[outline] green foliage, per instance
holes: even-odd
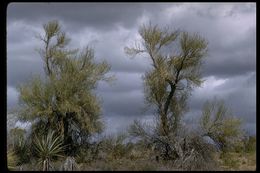
[[[20,115],[20,120],[28,121],[32,121],[39,117],[41,118],[45,116],[51,116],[52,112],[51,107],[52,102],[51,100],[53,96],[53,90],[51,85],[50,82],[45,82],[40,79],[40,77],[35,77],[26,83],[22,85],[19,86],[19,93],[20,91],[19,100],[22,107]]]
[[[210,137],[216,142],[220,144],[221,144],[221,148],[225,150],[229,149],[235,145],[235,143],[240,142],[242,133],[241,128],[241,120],[235,117],[231,117],[231,113],[225,105],[223,101],[219,101],[215,99],[212,101],[207,101],[204,105],[202,116],[200,120],[200,125],[203,131],[204,135],[206,135]]]

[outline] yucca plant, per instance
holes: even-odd
[[[63,157],[62,152],[64,151],[64,147],[62,142],[62,138],[59,136],[55,135],[55,132],[50,130],[46,136],[40,136],[35,135],[34,142],[34,147],[36,154],[37,157],[39,158],[38,163],[43,165],[43,171],[47,171],[50,169],[51,165],[51,161],[55,158],[59,157]]]
[[[8,152],[7,150],[7,165],[9,170],[14,170],[17,164],[17,156],[16,156],[14,151],[9,150]]]

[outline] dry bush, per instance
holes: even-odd
[[[139,137],[146,145],[150,144],[152,146],[151,149],[154,157],[159,156],[160,160],[168,162],[173,162],[174,168],[182,170],[214,170],[218,169],[217,163],[214,158],[214,154],[216,153],[216,149],[214,145],[209,143],[205,140],[203,138],[199,133],[193,133],[189,131],[182,130],[179,134],[171,133],[167,136],[161,136],[155,131],[148,131],[146,125],[136,121],[130,128],[130,133],[133,136]]]
[[[73,157],[69,157],[71,156],[67,157],[65,161],[64,162],[64,163],[61,167],[61,171],[75,171],[79,170],[79,167],[77,163],[76,162],[75,158]]]
[[[9,150],[8,152],[7,150],[7,165],[9,170],[15,170],[17,163],[17,157],[14,151]]]
[[[101,151],[99,151],[103,154],[103,158],[106,160],[115,160],[120,159],[124,157],[128,157],[133,146],[129,143],[124,143],[125,139],[126,139],[126,135],[124,134],[120,134],[116,136],[110,136],[104,137],[104,138],[101,143]]]
[[[218,100],[215,98],[211,101],[209,101],[205,102],[202,112],[202,115],[200,119],[200,127],[204,135],[204,136],[208,136],[212,138],[213,140],[219,144],[220,144],[221,150],[226,152],[228,151],[232,151],[238,142],[239,143],[241,140],[243,135],[243,131],[241,129],[242,120],[232,115],[232,111],[226,106],[224,101],[222,100]]]
[[[174,166],[182,170],[217,170],[219,169],[217,163],[214,158],[214,155],[216,150],[213,145],[208,143],[200,136],[196,135],[194,135],[184,138],[185,142],[186,143],[180,144],[180,145],[184,146],[180,149],[182,150],[182,155],[174,161]]]
[[[231,153],[227,152],[229,153],[225,153],[225,152],[221,155],[221,159],[223,163],[223,166],[229,169],[231,168],[236,169],[238,169],[238,161],[232,157]]]
[[[76,162],[79,163],[89,163],[94,161],[98,159],[99,159],[101,150],[101,147],[102,141],[98,141],[100,142],[88,143],[87,145],[81,146],[77,153],[76,158]]]
[[[247,136],[249,137],[245,138],[244,143],[245,148],[245,152],[251,153],[256,151],[256,136]]]

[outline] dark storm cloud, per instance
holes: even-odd
[[[222,39],[222,44],[214,45],[209,48],[209,56],[206,61],[204,67],[204,76],[208,76],[212,75],[220,77],[226,77],[247,74],[245,73],[254,72],[256,69],[256,28],[251,27],[247,30],[240,36],[236,38],[232,41],[226,44],[224,36]]]
[[[41,24],[47,21],[51,18],[54,19],[58,19],[66,23],[66,27],[73,30],[79,30],[83,27],[89,27],[104,31],[114,29],[112,28],[119,24],[127,28],[131,27],[135,24],[138,17],[142,15],[144,8],[148,8],[160,10],[162,5],[158,4],[157,7],[148,4],[140,3],[18,3],[11,3],[8,7],[7,16],[8,14],[8,21],[15,20],[22,20],[35,23]]]

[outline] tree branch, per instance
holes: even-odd
[[[153,62],[153,66],[157,69],[158,67],[156,64],[155,59],[153,55],[151,50],[149,49],[148,48],[148,53],[150,56]]]

